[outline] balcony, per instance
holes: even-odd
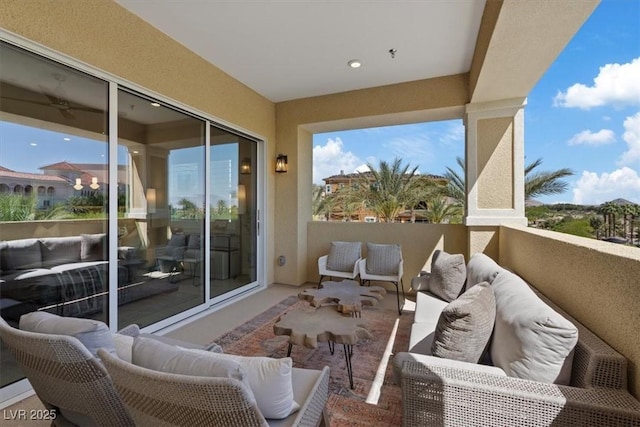
[[[409,282],[427,263],[434,250],[439,249],[454,253],[470,254],[468,247],[471,233],[481,233],[488,249],[484,251],[519,275],[627,358],[629,362],[629,389],[637,398],[640,385],[638,366],[640,359],[640,343],[637,339],[637,331],[640,327],[637,304],[640,299],[640,251],[634,248],[547,231],[515,226],[486,227],[481,230],[461,225],[386,224],[309,222],[308,227],[307,254],[307,286],[312,286],[317,280],[317,257],[324,253],[332,240],[343,240],[384,243],[399,243],[402,247],[405,263],[405,289]],[[169,336],[203,344],[246,321],[287,296],[297,294],[301,288],[274,284],[259,292],[229,306],[221,308],[195,320],[183,322],[178,328],[170,332]],[[39,403],[34,397],[7,408],[12,410],[38,407]],[[386,297],[394,304],[393,288]],[[243,310],[234,309],[239,303]]]

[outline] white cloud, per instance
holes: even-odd
[[[618,198],[623,198],[635,203],[640,203],[640,176],[637,171],[627,167],[623,167],[612,172],[599,175],[595,172],[583,171],[582,175],[575,185],[573,192],[573,203],[577,204],[592,205],[597,205]]]
[[[623,137],[628,147],[628,150],[622,154],[619,164],[622,165],[640,166],[640,111],[634,115],[626,118],[623,124],[625,130]]]
[[[568,145],[585,145],[596,146],[608,144],[615,142],[615,133],[611,130],[607,129],[603,129],[597,132],[592,132],[589,130],[585,130],[576,134],[568,141]]]
[[[341,139],[338,137],[334,139],[328,138],[326,145],[316,145],[313,149],[313,182],[317,184],[323,184],[323,179],[333,175],[338,175],[342,170],[345,173],[353,173],[358,166],[363,163],[354,153],[347,151],[343,151],[344,146]]]
[[[564,92],[559,92],[554,98],[554,105],[569,108],[578,108],[587,110],[591,108],[606,105],[611,105],[617,107],[628,105],[640,105],[640,77],[640,57],[627,64],[608,64],[600,68],[599,74],[594,78],[592,87],[579,83],[572,85]]]
[[[402,159],[402,166],[409,164],[412,167],[419,166],[423,168],[427,165],[432,163],[435,159],[433,145],[427,134],[419,134],[397,137],[385,142],[383,145],[390,153],[387,160],[388,162],[392,162],[395,157]]]

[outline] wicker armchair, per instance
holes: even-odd
[[[61,426],[80,425],[115,426],[133,426],[134,422],[114,387],[106,370],[78,339],[68,336],[36,333],[19,330],[8,325],[5,320],[0,318],[0,336],[10,352],[18,362],[39,398],[47,409],[55,411],[56,415],[53,425]]]
[[[294,368],[294,396],[301,405],[301,409],[284,420],[265,420],[249,392],[240,381],[229,378],[202,377],[172,374],[146,369],[118,359],[103,350],[99,350],[99,354],[104,363],[135,422],[140,426],[229,426],[260,427],[272,425],[283,426],[318,426],[323,418],[324,409],[328,396],[329,368],[325,367],[322,371],[317,371]]]
[[[625,390],[600,387],[588,389],[544,383],[468,370],[429,365],[417,362],[404,362],[402,373],[403,426],[429,425],[438,426],[569,426],[640,427],[640,403]]]

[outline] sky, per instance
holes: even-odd
[[[593,13],[529,94],[525,110],[525,164],[541,158],[543,162],[536,170],[543,171],[570,168],[575,174],[567,179],[568,189],[564,194],[537,197],[543,203],[567,203],[597,205],[620,197],[640,205],[640,0],[603,0]],[[382,159],[391,163],[397,156],[424,174],[444,175],[448,166],[457,171],[456,157],[464,157],[464,128],[461,120],[315,134],[313,140],[313,183],[323,184],[322,179],[341,172],[348,173],[366,169],[367,162],[377,167]]]

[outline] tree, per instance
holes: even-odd
[[[361,180],[360,187],[367,205],[372,210],[376,213],[381,221],[386,222],[394,222],[400,212],[406,209],[412,199],[411,188],[413,178],[417,170],[417,166],[411,169],[409,164],[403,166],[401,158],[397,158],[392,162],[380,161],[378,170],[369,162],[367,166],[373,176],[373,182],[370,182],[368,175],[365,173],[361,173]]]
[[[431,200],[428,204],[428,209],[426,215],[427,219],[432,223],[437,224],[444,223],[448,223],[455,217],[459,214],[460,206],[452,204],[447,204],[444,197],[439,197]]]
[[[524,189],[525,195],[525,200],[530,200],[536,197],[544,195],[561,194],[567,190],[568,184],[561,179],[574,175],[573,171],[567,168],[563,168],[555,171],[536,171],[534,170],[542,164],[542,159],[540,158],[525,167],[524,173],[525,177]],[[456,159],[460,169],[463,170],[461,174],[447,166],[445,176],[449,181],[449,196],[457,200],[463,207],[466,199],[465,178],[465,164],[463,158],[457,157]]]

